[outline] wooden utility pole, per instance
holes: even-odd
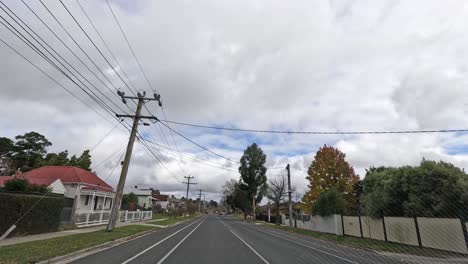
[[[291,199],[292,193],[291,187],[290,170],[290,166],[291,165],[287,164],[286,168],[288,175],[288,188],[289,206],[289,226],[292,227],[293,227],[293,222],[292,215],[293,217],[292,210],[292,197]]]
[[[109,221],[106,230],[109,231],[113,231],[114,228],[119,217],[119,211],[121,204],[126,178],[129,166],[135,139],[139,122],[142,119],[148,119],[159,120],[153,116],[141,116],[141,109],[145,101],[149,101],[154,100],[159,101],[159,94],[158,97],[155,93],[155,98],[145,98],[146,93],[140,94],[139,92],[137,97],[133,96],[125,96],[124,92],[119,91],[117,95],[121,96],[123,102],[126,104],[126,99],[138,100],[137,108],[135,115],[121,115],[117,114],[116,116],[120,118],[124,118],[126,117],[133,118],[133,123],[131,132],[126,151],[125,157],[122,168],[116,192],[113,203]]]
[[[189,199],[188,200],[189,190],[189,186],[192,185],[193,185],[198,183],[191,182],[189,181],[195,177],[193,176],[188,175],[190,176],[185,176],[183,177],[187,179],[187,182],[184,182],[182,183],[187,184],[186,195],[186,213],[188,213]]]
[[[201,214],[201,206],[202,200],[201,202],[202,191],[203,190],[199,189],[199,211]]]

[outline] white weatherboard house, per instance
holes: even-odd
[[[74,213],[77,214],[99,212],[110,210],[115,194],[112,187],[105,182],[92,172],[79,168],[71,166],[46,166],[24,173],[20,175],[32,183],[41,181],[55,183],[55,187],[57,190],[61,189],[59,182],[62,184],[64,191],[63,193],[65,197],[74,199]]]
[[[134,193],[137,196],[138,200],[138,207],[146,209],[153,208],[153,201],[156,200],[156,199],[152,197],[152,190],[148,189],[137,189],[130,192]]]
[[[71,166],[45,166],[24,173],[13,176],[0,176],[0,186],[15,177],[27,179],[31,184],[45,185],[52,189],[52,192],[62,194],[73,202],[73,206],[68,206],[63,208],[62,215],[65,218],[61,221],[73,223],[78,227],[105,224],[110,220],[110,213],[114,199],[115,194],[113,188],[95,174],[89,171],[79,168]],[[130,222],[151,219],[152,215],[152,211],[137,211],[133,212],[125,211],[120,211],[118,215],[118,221]]]

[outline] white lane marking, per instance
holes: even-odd
[[[336,249],[322,245],[319,243],[315,241],[307,240],[311,238],[310,237],[300,234],[295,234],[300,237],[298,238],[300,241],[304,241],[306,243],[310,243],[322,248],[327,248],[327,250],[329,250],[337,252],[343,254],[350,254],[342,250]],[[245,226],[255,230],[262,230],[267,233],[275,234],[280,235],[284,235],[282,232],[270,230],[271,231],[266,231],[261,228],[254,228],[250,226],[252,225],[246,224],[242,224]],[[357,255],[357,253],[351,253],[353,257],[363,259],[367,261],[370,259],[369,256],[364,257],[360,255]],[[382,264],[382,262],[379,262],[374,259],[372,259],[373,263],[378,264]],[[340,246],[346,247],[350,249],[355,249],[346,245],[342,245]],[[321,238],[316,240],[321,241]],[[289,235],[291,234],[287,234],[285,235]],[[261,224],[258,225],[261,226]]]
[[[269,264],[269,262],[262,256],[252,247],[238,235],[234,232],[231,230],[229,231],[233,234],[240,240],[256,254],[264,263]]]
[[[189,233],[175,246],[158,262],[156,263],[159,264],[160,264],[164,262],[178,247],[179,246],[197,229],[206,219],[205,217],[202,221]]]
[[[281,236],[264,231],[258,229],[254,229],[254,230],[274,236],[293,243],[312,249],[334,257],[350,263],[357,264],[359,263],[357,262],[355,262],[350,260],[336,255],[325,251],[308,245],[302,243],[289,239],[285,238]]]
[[[301,234],[294,234],[300,237],[297,239],[300,239],[302,241],[313,244],[316,246],[321,247],[326,247],[328,251],[329,250],[334,251],[340,253],[347,254],[344,251],[328,247],[325,246],[315,241],[305,240],[303,237],[305,236]],[[283,233],[275,230],[269,230],[268,233],[280,235],[283,235]],[[251,227],[251,224],[243,223],[241,224],[252,229],[256,230],[260,230],[260,228],[255,228]],[[261,226],[263,225],[261,224],[255,223],[260,227]],[[263,231],[266,232],[268,231]],[[360,256],[355,256],[358,257]]]
[[[182,231],[191,226],[199,221],[200,220],[197,220],[183,228],[172,234],[154,244],[144,250],[132,257],[123,262],[122,263],[122,264],[126,264],[140,256],[151,249],[162,243],[171,237]]]

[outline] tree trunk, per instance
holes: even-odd
[[[277,204],[276,205],[276,215],[275,219],[276,217],[275,221],[276,225],[280,225],[280,215],[279,206],[281,205]]]
[[[257,220],[256,219],[256,210],[255,201],[255,197],[252,198],[253,212],[253,221]]]

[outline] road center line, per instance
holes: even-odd
[[[172,234],[154,244],[144,250],[132,257],[123,262],[122,263],[122,264],[126,264],[132,261],[143,254],[160,244],[162,243],[171,237],[182,231],[191,226],[199,221],[200,220],[197,220],[183,228]]]
[[[251,229],[253,229],[260,232],[271,235],[296,244],[303,246],[328,255],[336,258],[340,259],[349,263],[358,264],[358,262],[355,262],[345,258],[339,256],[325,251],[308,245],[280,236],[275,234],[258,229],[254,228]],[[250,226],[249,228],[251,228]]]
[[[264,263],[269,264],[269,262],[262,256],[252,247],[244,240],[241,237],[231,230],[229,231],[233,234],[240,240],[256,254]]]
[[[164,262],[178,247],[179,246],[197,229],[206,219],[206,216],[193,230],[189,233],[175,246],[156,264],[160,264]]]

